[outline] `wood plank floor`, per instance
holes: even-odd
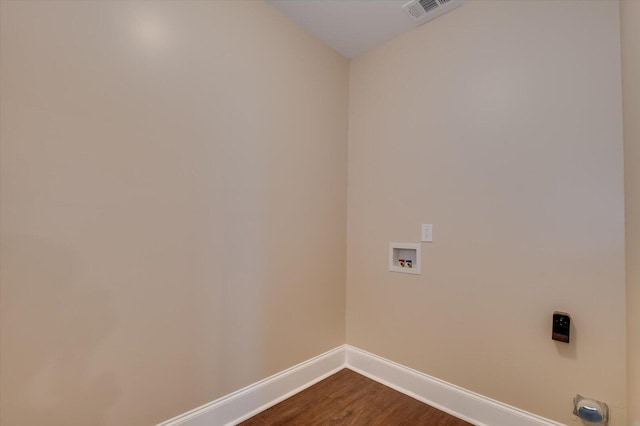
[[[346,368],[331,376],[240,424],[242,426],[289,425],[309,426],[318,425],[397,426],[402,425],[465,426],[470,424],[352,371]]]

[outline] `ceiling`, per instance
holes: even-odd
[[[353,58],[371,49],[400,34],[416,27],[416,23],[401,7],[410,0],[266,0],[272,5],[347,58]]]

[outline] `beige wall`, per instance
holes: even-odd
[[[627,334],[628,354],[627,352],[629,421],[634,426],[640,426],[640,120],[640,83],[637,78],[640,74],[640,2],[633,0],[622,0],[621,5],[621,31],[624,128],[626,219],[627,303]]]
[[[610,403],[613,425],[625,425],[625,300],[623,159],[618,2],[600,1],[474,1],[351,62],[350,86],[347,310],[347,342],[413,368],[515,406],[563,422],[572,422],[572,399],[577,392]],[[388,242],[419,242],[421,222],[434,224],[434,243],[422,245],[422,276],[387,272]],[[569,311],[574,323],[571,344],[551,341],[551,316],[555,309]]]
[[[344,318],[348,62],[262,1],[189,1],[185,2],[1,2],[2,194],[1,418],[2,425],[142,425],[165,420],[344,343]]]
[[[347,342],[435,376],[536,413],[565,422],[571,421],[571,398],[577,392],[607,401],[613,408],[613,426],[625,424],[625,309],[619,27],[617,2],[473,2],[352,62],[349,90],[346,61],[260,1],[170,2],[2,2],[1,16],[1,337],[0,424],[107,425],[159,422],[344,343],[346,125],[350,118]],[[638,125],[638,54],[639,2],[623,0],[621,15],[625,127],[629,421],[640,421],[638,245]],[[386,271],[388,241],[419,241],[419,223],[434,223],[434,244],[423,244],[423,274],[415,277]],[[573,341],[569,346],[550,341],[550,315],[556,309],[568,310],[574,319]]]

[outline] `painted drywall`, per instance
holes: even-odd
[[[626,235],[627,320],[627,341],[628,413],[629,423],[635,426],[640,426],[640,120],[640,83],[637,78],[640,74],[640,1],[623,0],[620,4],[621,24],[622,82],[624,126]]]
[[[350,69],[348,195],[347,343],[479,393],[561,422],[572,422],[572,398],[578,393],[608,402],[612,410],[612,425],[625,425],[626,397],[624,202],[619,2],[593,1],[486,1],[469,3],[352,61]],[[422,274],[418,276],[387,271],[388,242],[420,242],[420,224],[433,223],[433,243],[422,244]],[[554,310],[570,312],[573,322],[571,344],[551,340],[551,321]]]
[[[154,2],[2,1],[1,26],[2,220],[1,425],[142,425],[163,421],[344,343],[348,62],[262,1],[224,1]]]

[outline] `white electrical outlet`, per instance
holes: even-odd
[[[433,240],[433,225],[431,224],[422,224],[421,241],[424,242],[432,242]]]

